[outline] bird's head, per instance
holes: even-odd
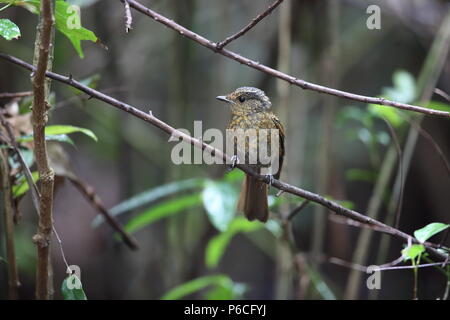
[[[269,99],[263,91],[257,88],[251,87],[240,87],[232,92],[225,96],[221,96],[215,97],[219,100],[229,103],[231,106],[232,113],[239,114],[250,114],[254,113],[267,111],[271,107],[271,103]]]

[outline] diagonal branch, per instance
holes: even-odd
[[[231,59],[272,76],[283,80],[289,83],[302,88],[306,90],[310,90],[360,102],[368,104],[373,104],[382,105],[429,115],[439,116],[450,119],[450,112],[443,111],[402,103],[386,99],[361,95],[343,91],[312,83],[297,78],[269,67],[256,61],[252,60],[226,49],[218,49],[217,44],[182,26],[160,14],[148,8],[134,0],[127,0],[128,4],[134,9],[160,23],[176,31],[181,35],[190,39],[213,51]]]
[[[272,12],[275,8],[281,4],[284,0],[277,0],[267,8],[264,12],[260,14],[256,17],[246,26],[242,29],[236,33],[217,43],[216,48],[219,50],[223,49],[228,44],[242,36],[251,29],[258,23]]]
[[[149,123],[174,137],[183,139],[183,141],[206,151],[213,156],[223,160],[227,163],[232,163],[232,158],[220,150],[213,147],[172,127],[156,117],[151,112],[146,113],[130,105],[105,94],[94,89],[90,88],[75,80],[70,76],[67,77],[53,72],[46,72],[47,77],[74,87],[94,98],[102,101],[116,108],[126,112]],[[370,227],[380,232],[392,235],[406,242],[411,241],[418,244],[418,242],[415,238],[401,231],[353,210],[348,209],[331,200],[325,198],[320,195],[311,192],[272,178],[271,185],[276,188],[324,206],[338,215],[344,216],[352,220]],[[31,71],[35,70],[34,66],[14,57],[0,53],[0,58],[13,63]],[[259,180],[268,183],[270,179],[266,176],[258,174],[248,166],[237,163],[236,167]],[[439,246],[429,242],[425,242],[424,245],[431,253],[445,260],[447,255],[437,250]]]

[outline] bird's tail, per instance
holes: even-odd
[[[268,206],[268,188],[267,184],[248,175],[246,175],[244,180],[242,189],[240,195],[238,205],[238,210],[244,213],[247,219],[251,221],[256,219],[262,222],[266,222],[268,218],[269,213]]]

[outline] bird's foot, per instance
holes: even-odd
[[[265,175],[265,176],[267,184],[268,182],[269,187],[271,187],[273,182],[275,179],[273,175],[269,174]]]
[[[236,166],[238,163],[239,165],[239,160],[237,156],[238,155],[233,155],[231,158],[231,163],[228,167],[227,171],[229,172],[233,170]]]

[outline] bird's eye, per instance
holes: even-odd
[[[245,97],[243,96],[241,96],[238,98],[241,103],[245,101]]]

